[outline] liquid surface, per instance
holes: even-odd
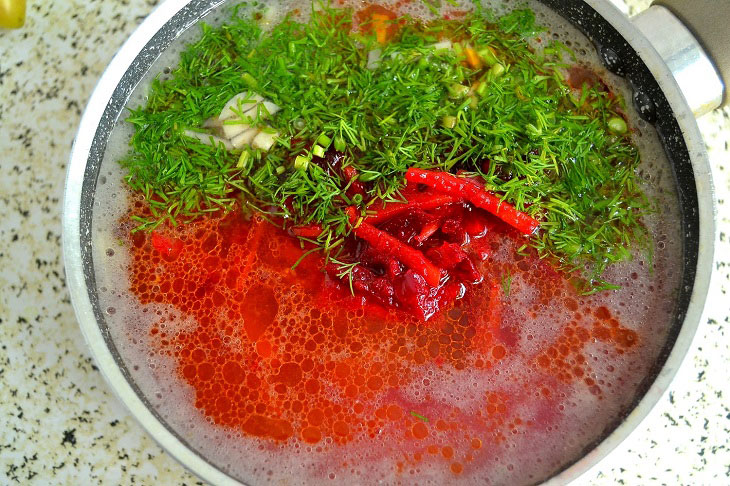
[[[540,481],[573,461],[623,414],[666,339],[678,272],[680,247],[671,176],[651,129],[638,124],[646,174],[653,174],[646,192],[662,201],[664,211],[646,222],[656,241],[653,273],[642,257],[609,269],[621,290],[588,297],[578,296],[566,279],[534,256],[515,258],[520,239],[497,223],[472,248],[488,255],[481,267],[485,282],[454,306],[425,325],[408,316],[361,305],[319,271],[321,264],[313,255],[291,270],[302,252],[295,240],[256,216],[248,221],[233,214],[195,223],[164,235],[182,242],[175,258],[162,259],[148,236],[129,234],[130,226],[118,223],[126,210],[126,196],[114,163],[129,136],[122,124],[114,135],[104,165],[106,172],[94,216],[95,265],[108,326],[133,377],[150,401],[179,434],[216,465],[243,481],[309,483],[330,480],[343,483],[402,482],[442,483],[456,478],[480,484],[520,484]],[[564,24],[552,18],[552,31],[563,36]]]

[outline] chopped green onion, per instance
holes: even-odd
[[[245,84],[249,86],[250,88],[255,89],[259,86],[257,81],[251,74],[247,73],[243,73],[241,77]]]
[[[300,155],[296,157],[293,165],[295,169],[302,170],[306,170],[309,164],[309,159],[304,156]]]
[[[488,87],[487,83],[481,82],[483,83],[480,83],[476,90],[476,92],[479,96],[483,97],[486,93],[488,89]]]
[[[285,171],[286,170],[284,166],[278,166],[276,169],[276,173],[279,175],[283,174]]]
[[[245,168],[248,164],[249,160],[251,159],[251,155],[249,151],[245,150],[244,150],[239,157],[236,167],[240,169]]]
[[[484,47],[477,52],[480,57],[485,64],[490,67],[496,65],[499,61],[490,47]]]
[[[334,149],[340,152],[344,152],[346,148],[346,146],[345,142],[343,138],[339,136],[335,138],[334,143]]]
[[[469,91],[469,87],[456,83],[449,85],[448,89],[449,93],[449,97],[453,99],[457,99],[462,98],[467,95]]]
[[[626,123],[624,119],[620,117],[611,117],[607,123],[608,129],[611,133],[616,134],[623,134],[627,132],[628,128]]]
[[[323,147],[319,145],[314,145],[312,150],[312,154],[317,157],[324,157],[325,153],[325,151]]]
[[[506,69],[504,65],[497,63],[492,66],[489,71],[489,74],[493,79],[501,76],[505,73]]]
[[[441,126],[448,129],[452,129],[456,126],[457,120],[458,119],[454,116],[447,115],[442,117],[441,122]]]
[[[324,133],[320,134],[316,141],[316,143],[325,148],[329,147],[332,141],[332,139],[325,134]]]

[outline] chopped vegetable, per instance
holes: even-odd
[[[430,262],[420,251],[404,243],[385,232],[366,222],[361,222],[357,225],[358,218],[355,209],[351,207],[347,209],[350,222],[353,226],[353,231],[355,235],[369,243],[374,249],[387,255],[391,255],[423,277],[428,285],[434,287],[438,286],[441,276],[441,270]]]
[[[539,226],[539,222],[526,213],[519,211],[512,206],[487,191],[480,184],[475,181],[455,176],[446,172],[438,172],[412,168],[407,171],[406,178],[409,182],[419,183],[427,185],[438,191],[457,197],[464,197],[476,206],[488,211],[526,235],[532,235]]]
[[[485,47],[479,50],[478,53],[480,57],[484,62],[488,66],[492,66],[498,63],[499,61],[495,55],[494,51],[490,47]]]
[[[295,169],[302,170],[306,170],[309,164],[309,159],[304,156],[300,155],[296,157],[293,165]]]
[[[505,73],[506,69],[504,65],[498,63],[493,65],[492,65],[490,69],[489,70],[489,74],[491,78],[497,78],[501,76]]]
[[[251,158],[251,154],[247,150],[243,150],[238,160],[238,162],[236,166],[238,168],[246,168]]]
[[[469,87],[456,83],[450,85],[448,89],[449,93],[449,97],[453,99],[459,99],[465,97],[469,92]]]
[[[418,194],[409,196],[408,201],[404,203],[395,202],[386,204],[385,206],[373,213],[370,213],[365,216],[364,221],[369,223],[374,224],[390,219],[404,212],[414,209],[419,209],[424,210],[433,209],[445,205],[463,201],[462,197],[449,194],[435,194],[431,192],[425,192]]]
[[[325,149],[329,148],[330,145],[332,141],[331,138],[326,135],[326,134],[323,133],[317,138],[316,143],[323,147]]]
[[[296,236],[304,238],[317,238],[322,232],[322,226],[318,224],[309,224],[311,225],[292,227],[291,232]]]
[[[240,149],[246,146],[252,145],[253,140],[257,137],[260,132],[258,128],[252,127],[240,133],[233,138],[230,142],[233,147],[237,149]]]
[[[344,152],[346,149],[346,144],[343,138],[341,137],[336,137],[334,143],[334,149],[340,152]]]
[[[619,117],[612,117],[607,121],[608,128],[611,133],[618,134],[623,134],[627,132],[627,125],[623,118]]]
[[[317,157],[323,157],[325,156],[325,152],[324,148],[318,145],[315,145],[312,149],[312,154]]]
[[[482,65],[482,60],[478,54],[473,48],[467,47],[464,52],[465,52],[467,63],[474,69],[481,69]]]
[[[276,131],[262,130],[255,136],[251,142],[251,146],[256,149],[259,149],[265,151],[269,151],[276,141],[278,134]]]
[[[449,115],[445,115],[441,120],[441,124],[443,127],[448,129],[452,129],[456,126],[457,122],[457,118],[453,116]]]
[[[239,118],[254,109],[263,99],[260,95],[244,91],[234,96],[225,104],[218,117],[222,121]]]

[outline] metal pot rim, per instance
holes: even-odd
[[[87,165],[91,155],[93,142],[112,96],[120,81],[140,53],[160,30],[187,5],[199,18],[225,0],[167,0],[155,9],[128,39],[106,69],[96,87],[84,112],[72,150],[66,179],[63,212],[63,250],[67,283],[78,322],[99,368],[115,393],[135,418],[160,445],[178,461],[201,478],[213,484],[242,484],[206,460],[183,441],[147,406],[114,356],[92,307],[87,281],[88,273],[92,271],[82,258],[82,234],[87,237],[90,245],[90,227],[82,227],[82,192],[85,185],[97,182],[86,180]],[[689,305],[679,335],[661,371],[636,406],[620,425],[588,454],[549,480],[544,484],[563,484],[577,479],[596,465],[634,431],[664,394],[687,353],[702,316],[712,270],[715,234],[714,194],[708,158],[698,127],[674,79],[657,52],[622,13],[608,2],[600,0],[584,0],[597,12],[607,20],[628,42],[646,63],[672,106],[688,147],[694,172],[699,205],[700,235],[697,271]]]

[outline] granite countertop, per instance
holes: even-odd
[[[202,484],[161,450],[117,401],[94,364],[78,328],[65,284],[61,252],[61,210],[66,164],[79,119],[97,79],[122,42],[154,7],[156,0],[95,1],[91,0],[29,1],[26,25],[20,30],[0,32],[0,484]],[[584,484],[730,484],[730,388],[727,377],[730,361],[728,292],[730,288],[730,217],[728,212],[730,185],[730,109],[706,115],[699,122],[712,161],[719,206],[716,273],[708,301],[707,320],[701,325],[693,346],[669,392],[638,429],[618,450],[585,478]],[[648,4],[647,0],[628,1],[632,8]]]

